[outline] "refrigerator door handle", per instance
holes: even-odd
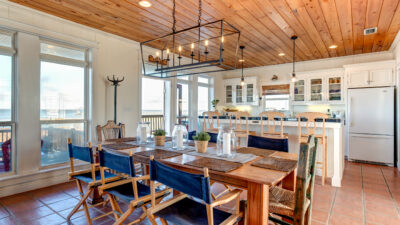
[[[362,138],[369,138],[367,139],[373,138],[388,139],[394,138],[392,137],[394,136],[382,135],[378,135],[362,134],[352,134],[349,136],[353,137]]]

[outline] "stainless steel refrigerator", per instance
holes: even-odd
[[[394,165],[395,137],[395,91],[394,87],[383,87],[381,88],[371,88],[349,89],[348,92],[348,122],[349,154],[348,158],[351,160],[356,160],[373,162]]]

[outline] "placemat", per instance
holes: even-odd
[[[277,151],[271,150],[263,149],[248,147],[244,147],[236,150],[238,151],[236,152],[241,153],[248,154],[252,154],[263,157],[267,157],[276,152]]]
[[[114,144],[106,144],[101,146],[104,148],[106,148],[114,150],[121,150],[133,148],[138,147],[138,145],[129,144],[125,143],[118,143]]]
[[[124,138],[114,139],[108,139],[104,141],[111,142],[129,142],[136,141],[137,138],[135,137],[128,137]]]
[[[234,162],[211,158],[201,158],[192,161],[186,162],[185,165],[189,165],[191,166],[203,168],[207,168],[211,170],[222,172],[229,172],[236,169],[240,168],[243,164]]]
[[[196,151],[193,151],[185,153],[186,154],[191,155],[204,157],[209,158],[217,159],[225,161],[236,162],[234,163],[239,163],[243,164],[251,161],[257,158],[257,156],[252,154],[235,153],[234,157],[228,158],[223,158],[217,155],[215,149],[211,150],[212,149],[208,149],[206,153],[200,153]]]
[[[154,150],[144,151],[135,153],[133,158],[135,162],[144,163],[148,164],[150,160],[150,156],[153,155],[156,160],[170,158],[182,155],[182,153],[180,152],[168,151],[166,150],[156,149]]]
[[[285,172],[289,172],[293,171],[296,167],[297,165],[297,161],[293,160],[284,159],[271,157],[265,157],[267,158],[263,158],[251,164],[253,166],[259,167],[267,169],[276,170]]]

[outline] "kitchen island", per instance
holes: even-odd
[[[344,123],[342,120],[334,118],[328,118],[325,125],[327,140],[327,177],[331,179],[332,186],[340,187],[344,168],[345,136],[344,127]],[[296,118],[284,118],[283,125],[284,133],[288,133],[289,139],[289,153],[298,153],[299,149],[298,134],[298,122]],[[260,117],[249,117],[248,123],[249,125],[249,131],[255,132],[259,135],[261,130]],[[229,125],[230,123],[229,117],[225,116],[219,116],[220,126]],[[317,153],[317,161],[321,161],[322,157],[322,145],[319,145]],[[322,133],[322,122],[317,120],[316,126],[317,128],[316,133],[318,134]],[[200,115],[198,122],[198,128],[202,131],[204,118]],[[305,131],[306,122],[302,120],[301,125],[303,134]],[[317,168],[316,174],[321,176],[321,169]],[[269,121],[264,121],[265,128],[268,122]],[[277,125],[276,129],[279,130],[280,126]],[[216,119],[215,121],[215,127],[216,125]]]

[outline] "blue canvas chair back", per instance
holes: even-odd
[[[106,167],[112,170],[114,170],[121,173],[127,174],[134,178],[135,174],[135,169],[132,156],[124,155],[111,152],[103,150],[99,151],[99,163],[101,167]]]
[[[88,162],[92,164],[94,163],[94,159],[93,154],[92,147],[84,147],[72,145],[71,143],[68,143],[68,147],[69,155],[70,158],[78,159],[83,161]]]
[[[217,143],[217,138],[218,134],[217,133],[207,132],[210,136],[210,140],[209,142]],[[188,134],[188,139],[190,140],[194,140],[193,137],[197,135],[195,134],[198,132],[194,131],[190,131]]]
[[[248,140],[248,147],[252,147],[266,149],[280,151],[284,152],[288,152],[288,139],[272,138],[271,138],[256,136],[249,135]]]
[[[153,181],[157,181],[169,187],[204,201],[205,203],[210,204],[212,200],[211,201],[210,182],[209,177],[204,177],[204,175],[194,174],[189,173],[175,169],[159,162],[155,160],[150,160],[150,179]]]

